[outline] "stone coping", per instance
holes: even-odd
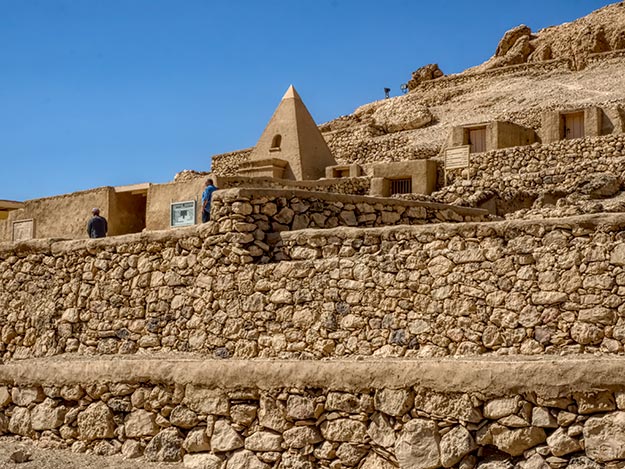
[[[491,230],[503,234],[516,230],[531,232],[558,229],[576,230],[580,233],[599,230],[607,232],[625,230],[625,213],[600,213],[559,218],[521,219],[481,222],[443,223],[416,225],[404,225],[377,227],[339,227],[327,229],[307,229],[280,233],[281,237],[288,239],[306,234],[308,236],[332,236],[347,237],[371,233],[379,234],[444,232],[448,234],[465,233],[478,230]],[[216,233],[213,221],[208,223],[178,228],[95,239],[70,240],[53,238],[31,240],[19,242],[0,242],[0,255],[37,253],[54,254],[92,248],[96,251],[129,243],[174,241],[194,236],[206,236]],[[403,201],[424,206],[435,205],[450,207],[445,205],[410,201]],[[248,189],[231,189],[223,192],[244,191]],[[372,197],[349,196],[362,199],[377,199]],[[479,210],[460,207],[453,207],[465,210]],[[267,193],[277,193],[268,188]],[[261,189],[255,189],[253,193],[257,194]],[[322,197],[325,193],[315,193]],[[299,191],[283,191],[287,192],[301,192]],[[311,192],[303,191],[306,195]]]
[[[266,390],[289,387],[306,388],[322,388],[355,392],[378,388],[402,388],[414,386],[447,393],[458,392],[479,392],[485,397],[526,392],[536,392],[546,396],[557,396],[566,393],[625,389],[625,357],[609,358],[572,356],[562,357],[514,357],[410,360],[403,359],[308,361],[286,360],[208,360],[196,358],[161,357],[69,358],[48,358],[9,362],[0,366],[0,384],[25,385],[66,385],[102,382],[194,384],[217,389],[257,389]]]
[[[442,223],[417,225],[404,225],[366,228],[350,227],[339,227],[328,229],[318,229],[314,228],[280,233],[283,239],[289,239],[296,238],[303,235],[309,236],[335,236],[341,238],[359,236],[363,234],[388,235],[406,234],[415,236],[421,234],[431,233],[451,235],[475,236],[479,233],[486,234],[491,233],[505,236],[507,232],[516,236],[520,231],[539,236],[547,232],[558,229],[571,230],[577,235],[585,235],[589,232],[600,231],[608,232],[625,230],[625,213],[600,213],[557,218],[517,219],[481,222]]]
[[[356,204],[361,203],[413,207],[423,207],[438,210],[443,210],[448,209],[463,215],[478,216],[484,216],[488,214],[488,210],[451,205],[432,202],[417,201],[394,198],[375,197],[311,191],[294,189],[250,188],[237,188],[233,189],[228,189],[215,192],[214,197],[229,201],[239,198],[260,197],[297,197],[303,199],[314,198],[330,202],[336,202]]]

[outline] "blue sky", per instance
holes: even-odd
[[[383,98],[383,87],[390,87],[392,96],[400,94],[400,84],[410,79],[411,72],[428,63],[437,63],[445,73],[456,73],[489,59],[505,31],[524,22],[534,30],[570,21],[613,2],[606,0],[526,0],[517,2],[497,0],[379,0],[47,0],[0,0],[0,199],[24,200],[98,187],[173,180],[175,173],[185,169],[209,171],[211,155],[253,146],[290,83],[295,86],[318,124],[350,113],[360,105]]]

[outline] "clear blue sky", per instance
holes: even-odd
[[[570,21],[613,2],[608,0],[434,0],[226,0],[0,0],[0,199],[24,200],[108,185],[171,181],[176,173],[185,169],[209,171],[211,155],[253,146],[290,83],[296,87],[318,124],[350,113],[360,105],[383,98],[383,87],[391,88],[391,96],[400,94],[399,86],[410,78],[412,71],[427,63],[438,63],[445,73],[456,73],[489,59],[505,31],[524,22],[534,30]]]

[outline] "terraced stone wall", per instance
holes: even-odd
[[[380,357],[399,356],[414,357],[482,355],[623,354],[625,342],[625,215],[613,215],[530,222],[462,223],[363,229],[343,228],[275,233],[267,255],[254,256],[249,243],[256,230],[236,233],[237,224],[254,225],[244,220],[216,222],[186,229],[91,241],[25,243],[0,252],[0,309],[2,329],[0,348],[4,359],[72,353],[103,354],[168,351],[190,351],[208,356],[246,358],[310,358],[369,356]]]
[[[350,468],[381,469],[494,467],[499,468],[572,467],[620,467],[625,459],[625,398],[622,361],[578,360],[555,362],[514,362],[480,361],[426,362],[402,361],[373,362],[295,363],[240,361],[215,362],[162,360],[22,362],[0,367],[0,433],[38,440],[44,446],[108,455],[119,453],[130,459],[142,456],[151,461],[184,461],[186,467],[280,469]]]
[[[448,203],[459,199],[471,202],[482,202],[497,193],[501,198],[513,199],[519,194],[532,194],[537,197],[541,194],[550,193],[563,195],[576,193],[597,198],[612,195],[620,189],[625,171],[625,134],[620,133],[604,136],[560,141],[545,145],[540,144],[502,149],[480,154],[472,155],[469,169],[449,171],[449,179],[454,182],[436,194],[437,200]]]
[[[326,179],[311,181],[295,181],[261,177],[250,178],[252,177],[228,176],[230,177],[219,177],[218,183],[220,189],[243,188],[264,188],[326,192],[337,194],[350,195],[365,195],[369,194],[371,182],[370,177],[357,177]]]

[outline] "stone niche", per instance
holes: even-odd
[[[436,187],[437,177],[437,163],[432,160],[414,160],[410,161],[397,162],[371,165],[371,171],[372,175],[370,195],[377,197],[389,197],[395,194],[406,193],[413,193],[429,195],[433,192]]]
[[[591,106],[584,108],[570,109],[551,111],[545,111],[542,113],[541,134],[542,143],[552,143],[560,140],[599,136],[614,133],[619,133],[623,131],[623,118],[621,109],[605,109],[595,106]]]
[[[455,147],[469,144],[471,153],[478,153],[487,152],[492,150],[517,146],[529,145],[536,142],[536,135],[533,130],[511,122],[505,121],[493,121],[479,123],[469,124],[453,127],[451,138],[450,147]]]

